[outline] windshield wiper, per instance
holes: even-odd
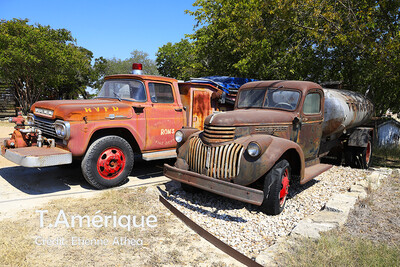
[[[117,97],[120,102],[121,100],[121,99],[119,95],[115,92],[113,90],[113,94]]]

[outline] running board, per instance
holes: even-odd
[[[305,179],[301,180],[300,184],[304,184],[312,179],[317,176],[328,170],[334,166],[332,165],[319,163],[305,168],[305,173],[304,178]]]
[[[176,151],[174,148],[173,150],[169,150],[156,152],[144,153],[142,155],[142,159],[146,161],[149,161],[163,159],[176,158]]]

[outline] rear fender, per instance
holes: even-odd
[[[353,132],[350,134],[348,142],[348,146],[353,147],[367,147],[368,142],[372,140],[373,140],[373,128],[367,127],[356,127]]]

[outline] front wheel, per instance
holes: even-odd
[[[82,161],[81,166],[83,174],[88,183],[97,189],[103,189],[118,186],[128,177],[133,167],[134,157],[132,149],[129,143],[124,139],[118,136],[107,136],[99,139],[92,143]]]
[[[265,178],[264,185],[264,200],[260,208],[264,212],[269,215],[276,215],[280,214],[283,210],[285,206],[286,201],[289,190],[289,185],[291,177],[291,168],[289,162],[284,159],[277,162],[267,174]]]

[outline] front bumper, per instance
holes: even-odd
[[[43,147],[28,147],[9,149],[5,147],[5,139],[0,139],[1,155],[7,159],[21,166],[28,167],[41,167],[54,166],[72,163],[72,153],[66,150],[55,147],[51,148]]]
[[[244,202],[249,203],[260,206],[264,199],[264,195],[263,191],[221,180],[209,177],[208,176],[185,170],[180,169],[169,165],[164,163],[164,175],[169,178],[174,180],[194,186],[213,193]]]

